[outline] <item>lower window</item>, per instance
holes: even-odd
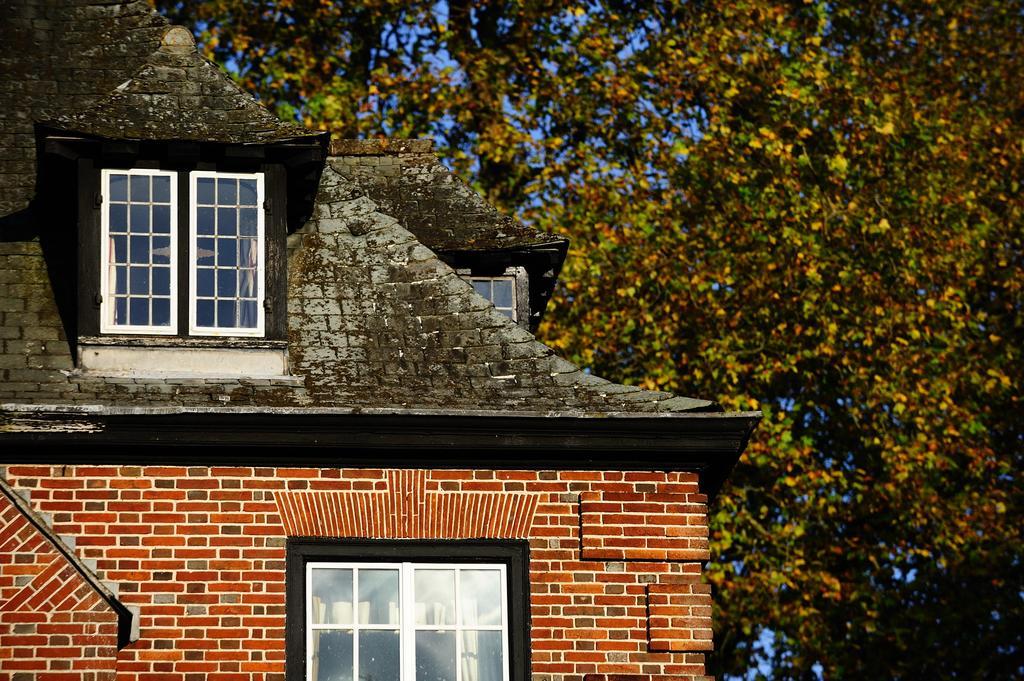
[[[508,681],[525,678],[525,547],[457,543],[458,547],[410,542],[385,542],[371,547],[367,544],[334,544],[313,540],[289,542],[289,638],[288,679],[310,681]],[[291,624],[298,614],[300,591],[302,616],[301,665],[297,664],[300,644]],[[410,560],[379,560],[397,556]]]

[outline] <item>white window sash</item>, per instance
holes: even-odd
[[[189,236],[189,336],[230,336],[263,337],[265,333],[265,312],[264,308],[265,290],[264,282],[265,278],[265,175],[261,173],[228,173],[212,171],[191,171],[189,179],[189,213],[190,217]],[[256,306],[257,322],[255,327],[202,327],[198,325],[197,315],[198,227],[197,219],[198,199],[197,187],[199,178],[251,179],[256,181],[257,191],[256,209],[257,219],[257,241]],[[218,283],[215,279],[215,290]]]
[[[100,260],[100,332],[106,334],[176,335],[178,331],[177,308],[178,295],[177,284],[178,260],[177,256],[178,228],[178,206],[177,173],[152,169],[102,169],[101,174],[101,194],[104,198],[101,209]],[[111,254],[113,244],[110,233],[110,218],[111,202],[110,175],[165,177],[170,178],[170,263],[170,311],[169,326],[114,324],[116,299],[114,289],[116,284]],[[130,252],[131,234],[130,228],[127,233],[128,264],[131,260]],[[129,200],[127,205],[131,207],[130,178],[127,189]],[[126,283],[130,287],[130,279]]]

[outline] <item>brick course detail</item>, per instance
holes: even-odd
[[[649,651],[708,651],[713,650],[711,613],[712,602],[710,585],[698,583],[688,584],[652,584],[648,586],[648,617]]]
[[[582,493],[580,499],[582,519],[582,554],[585,559],[603,560],[704,561],[710,560],[707,518],[707,496],[699,493],[695,485],[683,493],[669,492],[606,492],[596,491]]]
[[[648,612],[657,593],[671,593],[669,605],[699,609],[706,605],[706,592],[699,588],[701,564],[693,560],[595,560],[581,552],[581,535],[600,536],[596,509],[581,522],[581,496],[597,503],[623,495],[628,504],[656,503],[667,510],[651,514],[658,532],[667,537],[670,519],[686,518],[685,528],[707,524],[689,520],[706,501],[699,493],[696,473],[478,470],[422,470],[150,466],[52,466],[9,465],[5,475],[12,488],[30,492],[33,508],[51,515],[54,532],[73,536],[79,558],[95,561],[97,578],[119,585],[118,600],[139,610],[140,639],[116,652],[116,681],[283,681],[286,661],[285,634],[286,543],[288,535],[388,537],[491,537],[524,539],[529,543],[531,669],[534,681],[624,681],[704,680],[706,659],[699,650],[653,650]],[[103,612],[110,642],[98,647],[114,656],[115,618]],[[428,521],[430,499],[444,512],[447,524]],[[344,509],[365,508],[366,515],[345,518]]]
[[[0,680],[33,681],[40,678],[55,681],[86,679],[93,681],[113,680],[118,640],[118,619],[110,606],[52,544],[4,495],[0,494]]]

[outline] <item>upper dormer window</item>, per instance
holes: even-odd
[[[106,334],[183,335],[179,317],[186,317],[188,336],[264,336],[265,259],[264,173],[227,173],[193,170],[180,185],[178,172],[146,169],[102,170],[101,188],[102,194],[100,267],[100,332]]]
[[[489,267],[474,267],[472,268],[461,268],[457,270],[461,277],[472,285],[476,292],[494,305],[495,309],[527,329],[530,313],[530,301],[528,276],[524,267],[493,268]]]

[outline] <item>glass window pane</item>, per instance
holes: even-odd
[[[312,668],[309,672],[313,681],[354,681],[353,668],[353,633],[349,631],[341,631],[322,630],[313,632],[312,641]]]
[[[127,325],[127,319],[128,297],[119,297],[115,299],[115,316],[114,323],[117,325]]]
[[[219,328],[231,328],[236,327],[236,304],[234,300],[217,300],[217,319],[216,326]]]
[[[207,328],[214,326],[214,313],[215,301],[211,300],[198,300],[196,303],[196,322],[197,326]]]
[[[221,267],[236,267],[236,255],[237,241],[233,239],[217,239],[217,265]]]
[[[223,205],[233,205],[237,203],[237,179],[232,179],[220,178],[217,180],[218,192],[217,203]]]
[[[462,636],[462,657],[461,661],[462,681],[502,681],[503,674],[502,643],[500,631],[463,631]]]
[[[111,232],[123,232],[127,231],[128,223],[128,208],[127,204],[111,204],[109,207],[109,228]]]
[[[217,233],[222,236],[235,236],[237,233],[237,211],[233,208],[217,208]]]
[[[416,569],[414,579],[415,609],[415,618],[416,624],[455,624],[454,596],[455,592],[455,570],[446,569]]]
[[[164,267],[155,267],[152,271],[152,294],[162,296],[170,296],[170,268]]]
[[[137,233],[145,233],[150,231],[150,209],[148,205],[138,205],[132,204],[130,207],[130,231]]]
[[[169,264],[171,252],[170,237],[154,237],[153,240],[152,262],[158,264]]]
[[[221,269],[217,271],[217,281],[218,279],[217,293],[218,297],[227,298],[227,297],[234,298],[236,295],[236,270],[230,269]]]
[[[257,206],[257,181],[253,179],[243,179],[239,181],[239,204]]]
[[[149,237],[143,236],[131,236],[131,262],[138,264],[149,264],[149,249],[150,241]]]
[[[155,326],[170,326],[170,298],[155,298],[152,305],[153,319],[152,324]]]
[[[206,238],[196,239],[197,249],[196,257],[198,265],[214,266],[214,239]]]
[[[135,294],[142,294],[144,295],[149,293],[149,267],[132,267],[130,270],[129,282],[130,288],[130,293]]]
[[[483,280],[473,280],[472,284],[477,293],[489,300],[491,299],[491,282]]]
[[[171,232],[171,206],[165,206],[157,205],[153,207],[152,220],[152,228],[153,232],[166,234]]]
[[[197,233],[203,235],[210,235],[214,234],[215,226],[215,208],[198,207],[197,210]]]
[[[134,297],[129,299],[129,325],[145,326],[149,325],[149,300],[146,298],[136,298]]]
[[[358,615],[360,624],[399,624],[399,571],[394,569],[362,569],[358,571],[359,589],[359,606]]]
[[[199,268],[196,274],[196,281],[197,295],[203,297],[214,297],[215,293],[214,283],[215,279],[214,274],[215,270],[208,268]]]
[[[256,269],[244,269],[238,271],[239,296],[251,298],[256,295]]]
[[[120,294],[128,294],[127,283],[128,268],[125,266],[119,266],[115,268],[115,293]]]
[[[113,245],[113,261],[117,263],[127,263],[128,261],[127,255],[128,237],[124,236],[117,236],[112,237]]]
[[[148,202],[150,199],[150,180],[149,176],[143,175],[134,175],[130,177],[131,197],[131,201],[137,201]]]
[[[152,179],[152,190],[153,194],[152,199],[155,202],[161,202],[166,203],[170,202],[170,176],[154,176]]]
[[[258,263],[258,239],[239,239],[239,251],[240,255],[239,266],[244,267],[256,267]]]
[[[352,593],[352,569],[313,569],[312,574],[312,623],[353,624]]]
[[[257,213],[256,209],[242,209],[238,212],[240,213],[239,234],[247,236],[257,236]]]
[[[500,625],[502,620],[501,605],[501,573],[496,570],[462,570],[460,574],[460,595],[461,625]]]
[[[503,307],[508,308],[512,306],[512,281],[499,279],[493,282],[493,301],[496,307]]]
[[[257,301],[242,301],[240,304],[240,319],[239,326],[245,328],[256,328],[258,324],[258,320]]]
[[[416,631],[415,636],[415,657],[416,681],[456,681],[456,650],[455,631]]]
[[[359,665],[358,676],[360,681],[400,681],[400,640],[398,631],[385,631],[363,630],[359,632]]]
[[[109,176],[110,188],[110,199],[113,201],[127,201],[127,183],[128,185],[127,175],[121,174],[112,174]]]
[[[203,205],[212,205],[215,203],[214,196],[214,190],[215,182],[213,178],[197,178],[197,203]]]

